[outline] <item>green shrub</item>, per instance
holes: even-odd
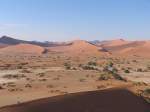
[[[98,80],[107,80],[112,79],[112,75],[108,73],[104,73],[102,74],[101,74]]]
[[[150,95],[150,88],[144,90],[144,94],[149,95]]]
[[[127,69],[123,71],[126,73],[130,73],[131,72]]]

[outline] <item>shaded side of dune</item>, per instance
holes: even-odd
[[[146,103],[143,99],[135,95],[131,92],[125,89],[110,89],[108,90],[96,91],[77,93],[60,96],[48,98],[43,99],[35,101],[25,103],[11,106],[5,107],[0,109],[0,112],[150,112],[150,105]]]

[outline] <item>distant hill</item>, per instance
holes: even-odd
[[[59,46],[66,44],[66,43],[52,42],[44,42],[32,41],[28,41],[17,39],[10,37],[6,36],[2,36],[0,39],[0,43],[3,44],[10,45],[14,45],[22,43],[29,44],[40,45],[38,46],[46,47]]]
[[[21,40],[12,38],[7,36],[2,36],[0,39],[0,43],[11,45],[13,45],[21,43],[28,43],[28,41]]]

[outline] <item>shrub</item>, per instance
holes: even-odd
[[[106,73],[101,74],[98,80],[105,80],[114,79],[124,81],[128,81],[126,79],[122,78],[119,74],[115,73],[106,72]]]
[[[78,67],[82,67],[83,65],[84,64],[79,64]]]
[[[96,69],[92,66],[84,65],[86,66],[82,66],[82,69],[87,70],[94,70]]]
[[[136,86],[147,86],[147,84],[143,82],[133,82],[133,85]]]
[[[112,79],[112,75],[107,73],[102,73],[104,74],[101,74],[98,80],[107,80]]]
[[[31,71],[27,69],[24,69],[20,72],[25,73],[33,73]]]
[[[138,68],[137,71],[138,72],[143,72],[142,68]]]
[[[149,95],[150,95],[150,88],[144,90],[144,94]]]
[[[71,69],[71,64],[69,63],[64,63],[64,65],[67,70]]]
[[[123,71],[126,73],[130,73],[131,72],[127,69]]]
[[[25,87],[27,88],[31,88],[32,87],[31,84],[26,84]]]
[[[87,63],[89,64],[87,65],[96,66],[97,66],[97,63],[92,61],[91,61]]]
[[[126,81],[128,81],[119,75],[120,74],[115,73],[114,72],[113,77],[118,80]]]
[[[4,89],[1,85],[0,88],[0,89]]]
[[[113,62],[109,62],[108,65],[109,67],[113,67],[114,63],[113,65]]]
[[[85,80],[87,79],[83,79],[83,78],[78,81],[83,82],[87,81]]]
[[[17,68],[18,69],[22,69],[24,67],[22,65],[18,65]]]

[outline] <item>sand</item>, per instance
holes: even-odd
[[[131,92],[125,89],[110,89],[108,90],[96,91],[77,93],[60,96],[42,99],[21,104],[5,107],[0,109],[0,112],[149,112],[150,110],[150,105],[149,105],[141,98],[135,95]]]
[[[39,46],[30,44],[16,44],[18,45],[13,45],[0,49],[0,53],[3,54],[12,55],[13,54],[17,54],[15,55],[19,54],[21,55],[28,54],[42,54],[43,53],[45,49]]]

